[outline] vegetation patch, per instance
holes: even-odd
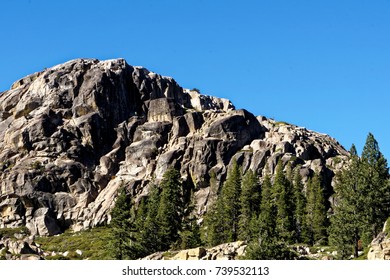
[[[333,158],[333,161],[336,165],[341,163],[342,161],[342,159],[338,156],[337,156]]]
[[[40,244],[42,249],[47,252],[70,252],[66,257],[59,254],[55,256],[48,257],[45,259],[51,259],[55,260],[62,259],[82,259],[103,260],[110,259],[107,253],[107,248],[110,232],[110,227],[98,227],[93,229],[75,233],[71,231],[67,231],[61,235],[46,237],[39,237],[35,239],[36,243]],[[82,255],[76,253],[77,249],[81,251]]]
[[[15,164],[10,162],[11,161],[7,160],[6,161],[0,164],[0,170],[3,171],[8,170],[6,169],[11,169],[13,168]]]
[[[390,234],[390,217],[389,217],[386,222],[385,232],[388,237]]]
[[[179,252],[177,251],[169,251],[165,252],[162,254],[165,260],[166,259],[171,259]]]
[[[1,228],[0,231],[0,239],[4,237],[7,238],[15,238],[14,234],[21,234],[26,235],[26,236],[30,234],[29,230],[25,227],[20,227],[16,228]]]
[[[282,126],[291,125],[289,123],[282,121],[277,121],[276,123],[275,121],[275,126]]]
[[[31,165],[31,167],[33,170],[40,171],[44,171],[44,167],[40,161],[34,161]]]

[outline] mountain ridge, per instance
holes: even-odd
[[[244,109],[237,110],[229,100],[200,94],[196,91],[181,88],[173,78],[162,76],[139,66],[135,67],[128,65],[124,59],[101,61],[94,59],[76,59],[27,76],[15,82],[8,91],[3,92],[0,97],[0,176],[1,180],[0,197],[0,227],[16,227],[26,225],[33,235],[55,235],[69,228],[77,231],[108,223],[117,192],[125,184],[134,198],[148,195],[149,185],[152,180],[160,180],[169,166],[179,169],[185,190],[193,190],[197,216],[202,217],[215,199],[232,161],[236,160],[245,171],[251,169],[262,176],[267,165],[272,175],[279,160],[299,167],[305,183],[314,172],[319,172],[324,180],[326,197],[331,199],[334,174],[345,165],[348,153],[335,139],[306,129],[252,114]],[[211,174],[216,174],[217,190],[210,187]]]

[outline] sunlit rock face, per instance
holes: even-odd
[[[332,180],[336,170],[341,169],[346,161],[347,152],[333,138],[302,128],[256,116],[245,110],[236,110],[229,100],[202,95],[198,92],[181,88],[174,79],[151,72],[144,68],[130,66],[122,59],[103,61],[92,59],[77,59],[28,76],[14,83],[11,89],[2,93],[0,99],[0,227],[15,227],[26,225],[32,234],[43,235],[58,234],[68,228],[80,230],[110,222],[110,213],[118,188],[125,185],[136,199],[148,194],[150,180],[159,181],[167,169],[172,166],[180,170],[185,189],[193,191],[197,213],[201,217],[215,199],[233,159],[242,165],[243,172],[251,168],[262,176],[266,167],[272,174],[279,159],[294,166],[299,166],[305,181],[314,172],[320,172],[325,183],[325,192],[329,197],[332,192]],[[210,176],[215,175],[214,186],[210,186]]]

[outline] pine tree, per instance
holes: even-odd
[[[299,243],[304,242],[304,237],[307,233],[305,219],[306,202],[306,198],[303,192],[304,186],[302,182],[302,177],[300,173],[300,168],[298,167],[295,171],[293,182],[294,204],[295,205],[294,210],[294,225],[296,241]]]
[[[156,184],[152,183],[150,193],[147,204],[147,213],[146,218],[143,224],[143,230],[140,229],[139,240],[145,250],[145,255],[147,255],[162,250],[163,245],[159,233],[159,227],[157,219],[157,216],[160,203],[160,189]]]
[[[131,213],[135,217],[131,220],[135,221],[133,222],[133,226],[135,229],[135,231],[133,235],[135,240],[135,242],[133,242],[133,250],[137,253],[134,253],[135,258],[134,259],[142,257],[146,255],[147,255],[146,248],[144,248],[143,244],[145,243],[143,239],[146,235],[145,230],[145,222],[147,218],[148,214],[148,207],[147,198],[144,197],[140,200],[137,211],[135,211],[135,207],[133,205]]]
[[[211,207],[206,214],[204,222],[205,228],[204,242],[210,246],[215,246],[224,243],[228,242],[227,237],[225,233],[229,231],[229,228],[225,222],[229,218],[226,214],[224,202],[220,195],[217,200]]]
[[[364,198],[365,214],[362,218],[366,226],[363,230],[362,235],[363,240],[366,245],[381,231],[383,225],[390,213],[390,190],[387,181],[389,177],[389,172],[386,159],[380,151],[378,143],[372,134],[369,132],[362,154],[361,159],[362,193],[362,197]]]
[[[334,214],[331,218],[330,237],[332,243],[337,246],[341,257],[346,259],[352,252],[357,258],[359,247],[359,241],[362,240],[364,245],[368,245],[371,241],[380,231],[389,214],[390,189],[388,184],[386,184],[389,175],[388,173],[387,162],[379,150],[379,146],[371,132],[368,136],[360,160],[354,146],[350,150],[351,158],[349,167],[341,172],[337,177],[336,194],[336,204],[334,207]]]
[[[181,250],[193,248],[201,246],[202,242],[201,240],[200,227],[197,222],[195,218],[191,218],[187,221],[183,227],[182,231],[179,232],[179,246],[178,246]]]
[[[161,240],[162,250],[167,250],[178,238],[184,211],[183,206],[182,190],[182,186],[180,180],[180,174],[177,170],[173,169],[168,169],[164,175],[162,180],[160,186],[162,190],[161,192],[160,201],[157,213],[157,223],[159,227],[159,236]]]
[[[292,166],[290,161],[289,161],[286,166],[285,176],[287,180],[291,185],[292,186],[293,186],[294,176],[294,174]]]
[[[208,212],[205,220],[206,232],[206,243],[212,246],[228,242],[236,241],[238,236],[238,223],[240,212],[240,203],[241,181],[241,175],[240,168],[234,159],[232,166],[229,171],[226,180],[223,185],[221,192],[218,197],[217,200]]]
[[[350,150],[350,160],[349,167],[336,175],[335,198],[334,213],[331,218],[331,224],[329,228],[330,240],[331,244],[337,247],[338,255],[343,259],[348,258],[352,253],[356,257],[358,257],[360,234],[360,230],[362,226],[361,218],[364,214],[364,206],[359,185],[360,168],[360,164],[356,149],[353,144]]]
[[[110,224],[111,232],[111,239],[109,243],[109,253],[113,259],[123,260],[124,259],[132,259],[136,257],[132,253],[131,243],[134,242],[132,236],[132,232],[134,232],[131,221],[131,212],[130,212],[132,205],[130,196],[126,192],[125,188],[123,186],[120,190],[116,200],[115,205],[111,212],[111,220]]]
[[[327,237],[326,228],[327,220],[325,204],[323,191],[321,185],[321,180],[318,174],[314,174],[313,178],[310,179],[308,183],[307,190],[306,218],[307,232],[307,239],[311,245],[317,242],[324,242]]]
[[[179,238],[178,242],[177,247],[183,250],[186,249],[193,248],[201,246],[202,242],[201,238],[200,227],[198,223],[197,224],[197,219],[195,213],[195,207],[194,202],[195,200],[193,192],[191,190],[190,199],[185,208],[184,215],[184,219],[182,223],[181,229],[179,232]]]
[[[271,191],[272,185],[270,177],[268,173],[264,177],[264,179],[261,188],[261,198],[260,211],[257,224],[257,233],[254,237],[263,236],[268,236],[270,237],[275,235],[275,220],[276,210],[274,205],[272,201],[272,196]]]
[[[209,183],[210,193],[217,196],[217,198],[215,202],[211,204],[210,208],[209,208],[204,216],[202,235],[201,233],[202,242],[210,246],[215,246],[222,243],[223,238],[223,223],[219,217],[223,214],[223,203],[220,197],[220,195],[218,196],[218,190],[216,174],[213,170],[210,173],[210,181]]]
[[[296,253],[289,249],[288,244],[276,237],[270,237],[265,235],[258,238],[258,239],[251,242],[248,245],[245,256],[245,259],[252,260],[292,260],[297,257]]]
[[[239,240],[250,240],[252,234],[251,231],[251,223],[253,223],[253,217],[257,217],[259,212],[260,202],[260,187],[257,176],[253,171],[249,169],[245,174],[242,179],[241,185],[241,194],[240,201],[241,213],[239,217]]]
[[[247,248],[245,259],[254,260],[284,260],[293,259],[295,256],[288,248],[287,244],[280,238],[276,229],[276,224],[275,215],[277,214],[272,192],[272,185],[269,173],[266,171],[261,187],[261,200],[258,218],[252,217],[251,224],[251,232],[252,236]]]
[[[276,229],[278,233],[278,236],[286,242],[292,242],[293,238],[293,205],[291,200],[292,196],[291,184],[287,179],[283,170],[283,164],[280,160],[277,166],[276,173],[273,186],[273,196],[275,201],[276,211]]]
[[[135,225],[138,230],[141,231],[143,230],[145,226],[145,222],[147,218],[148,214],[148,208],[147,199],[146,197],[142,197],[139,202],[138,208],[136,212]]]
[[[226,237],[226,242],[232,242],[237,240],[238,236],[238,224],[240,212],[240,203],[241,181],[241,173],[240,168],[236,161],[234,160],[231,168],[228,173],[227,178],[223,186],[221,197],[224,205],[224,213],[222,216],[226,225],[226,230],[224,233]]]

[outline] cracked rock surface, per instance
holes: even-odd
[[[300,167],[305,181],[314,172],[320,172],[325,183],[325,192],[329,197],[332,192],[332,182],[335,172],[344,166],[348,154],[342,146],[331,137],[299,127],[254,115],[245,110],[236,110],[230,100],[203,95],[180,87],[174,79],[151,72],[144,68],[131,66],[122,59],[103,61],[92,59],[76,59],[28,76],[14,83],[11,89],[0,94],[0,227],[17,227],[26,225],[33,235],[55,235],[69,228],[77,231],[108,223],[118,188],[125,184],[136,198],[148,194],[148,185],[153,178],[159,181],[168,167],[173,166],[180,171],[185,188],[193,190],[196,208],[200,216],[208,209],[224,179],[233,158],[242,166],[244,171],[251,169],[262,175],[266,165],[272,174],[279,159]],[[210,187],[210,176],[216,174],[216,187]]]

